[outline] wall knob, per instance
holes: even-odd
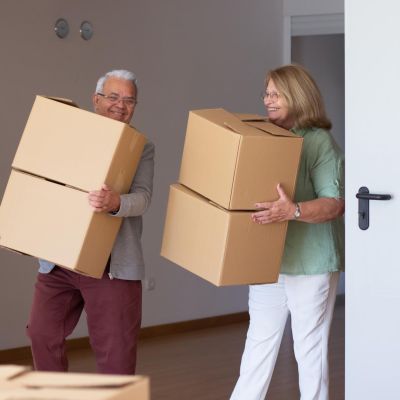
[[[93,29],[92,24],[88,21],[84,21],[81,23],[80,30],[80,36],[85,40],[90,40],[93,35]]]
[[[59,18],[56,22],[54,28],[54,30],[57,36],[62,39],[66,37],[68,35],[69,31],[69,27],[68,23],[65,19],[61,18]]]

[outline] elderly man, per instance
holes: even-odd
[[[141,320],[141,299],[142,293],[141,280],[144,276],[144,264],[141,244],[142,216],[149,206],[151,200],[154,165],[154,144],[147,142],[129,192],[121,195],[106,185],[89,193],[88,200],[96,212],[105,212],[117,217],[123,217],[123,222],[118,234],[102,279],[97,279],[81,275],[43,260],[39,260],[40,266],[36,284],[32,308],[26,332],[30,338],[34,363],[36,370],[55,371],[65,371],[69,368],[65,350],[65,338],[71,334],[79,320],[83,309],[85,309],[91,346],[95,354],[98,372],[114,374],[135,374],[137,341]],[[135,74],[124,70],[114,70],[99,79],[93,99],[95,113],[129,124],[133,115],[137,101],[137,86]]]

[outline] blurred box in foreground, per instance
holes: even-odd
[[[2,365],[0,368],[0,400],[81,400],[85,399],[92,400],[150,400],[150,387],[149,378],[145,376],[112,375],[77,373],[47,372],[42,372],[30,371],[28,367],[13,365]]]

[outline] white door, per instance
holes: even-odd
[[[400,114],[400,23],[400,4],[398,0],[383,0],[379,2],[360,0],[347,0],[345,5],[346,155],[346,390],[346,400],[400,400],[400,264],[399,260],[400,240],[400,125],[398,121]],[[355,196],[360,186],[367,186],[370,192],[375,194],[391,194],[392,200],[373,200],[369,202],[369,229],[361,230],[358,226],[358,201]]]

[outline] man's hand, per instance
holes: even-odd
[[[290,199],[285,192],[280,183],[277,186],[277,191],[279,195],[279,199],[273,202],[263,202],[254,204],[257,208],[262,210],[256,212],[251,215],[252,221],[259,224],[263,224],[283,221],[293,219],[294,214],[295,210],[295,205]]]
[[[88,196],[89,204],[93,207],[96,212],[115,212],[119,210],[120,206],[120,195],[109,187],[103,183],[101,190],[94,191],[90,191]]]

